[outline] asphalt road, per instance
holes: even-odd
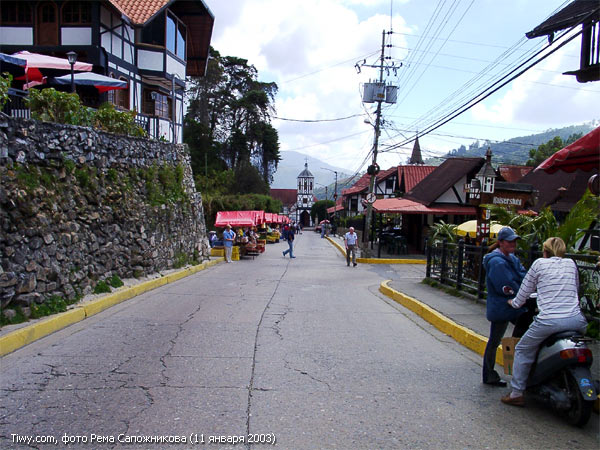
[[[584,430],[569,426],[551,412],[536,404],[522,408],[506,407],[497,400],[503,391],[480,384],[481,359],[377,291],[386,267],[370,266],[347,267],[338,250],[315,233],[307,231],[296,240],[296,259],[282,258],[283,243],[267,246],[267,252],[253,260],[222,264],[142,295],[45,338],[0,359],[0,448],[65,448],[98,448],[159,449],[169,447],[168,442],[187,441],[171,448],[262,448],[275,439],[277,449],[451,448],[597,449],[599,445],[597,414]],[[16,443],[31,436],[31,444]],[[407,277],[416,272],[408,265]],[[248,444],[249,437],[259,442]]]

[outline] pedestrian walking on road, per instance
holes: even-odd
[[[511,227],[503,227],[498,234],[497,248],[484,257],[483,264],[486,271],[487,296],[486,305],[486,316],[490,324],[490,335],[484,352],[482,377],[484,384],[503,388],[507,384],[494,369],[497,349],[510,322],[517,324],[513,332],[513,337],[519,337],[524,334],[531,320],[531,314],[519,319],[527,310],[526,308],[513,309],[508,305],[507,301],[515,296],[527,271],[514,254],[516,249],[516,242],[519,237]]]
[[[346,250],[346,254],[347,266],[350,266],[350,262],[352,261],[353,267],[357,266],[356,259],[356,253],[357,235],[354,230],[354,227],[350,227],[348,232],[344,235],[344,241]]]
[[[289,248],[289,249],[282,252],[284,258],[289,252],[290,258],[296,258],[293,254],[293,248],[295,236],[295,230],[293,226],[286,226],[284,229],[284,234],[282,239],[287,240]]]
[[[225,258],[227,263],[232,263],[231,255],[232,257],[232,250],[234,242],[236,235],[231,229],[231,225],[227,224],[223,233],[223,241],[225,252]]]

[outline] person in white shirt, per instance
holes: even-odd
[[[516,406],[524,406],[524,398],[523,393],[526,388],[528,376],[540,344],[550,335],[563,331],[572,330],[584,333],[587,326],[587,321],[581,312],[578,294],[578,287],[579,283],[577,266],[573,260],[563,257],[566,251],[565,243],[561,238],[553,237],[545,241],[543,245],[543,253],[544,257],[536,260],[526,274],[515,298],[507,301],[514,308],[520,308],[533,292],[537,292],[537,304],[539,312],[534,321],[515,347],[515,352],[513,368],[513,376],[511,381],[512,391],[501,399],[503,403]]]
[[[356,259],[356,247],[358,235],[354,231],[354,227],[350,227],[348,232],[344,235],[344,241],[346,250],[346,254],[347,266],[349,266],[352,259],[353,267],[357,266]]]

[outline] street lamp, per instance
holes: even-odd
[[[328,200],[328,193],[327,195],[328,190],[328,186],[320,183],[316,183],[315,181],[316,186],[317,185],[325,188],[325,200]]]
[[[335,180],[334,197],[334,202],[338,201],[337,200],[337,184],[338,172],[327,168],[322,167],[321,169],[327,170],[333,172],[335,175]]]
[[[75,92],[74,75],[74,64],[76,63],[77,59],[77,53],[73,51],[71,51],[67,53],[67,58],[69,63],[71,67],[71,93]]]

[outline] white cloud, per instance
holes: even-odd
[[[242,57],[257,67],[261,81],[274,81],[280,86],[276,102],[277,117],[314,120],[339,118],[374,110],[374,105],[362,105],[360,84],[379,75],[376,69],[364,67],[358,75],[353,65],[365,58],[368,64],[376,64],[381,48],[381,33],[393,24],[395,34],[391,37],[393,45],[414,50],[420,36],[427,34],[427,25],[434,7],[426,2],[411,0],[393,1],[394,19],[389,21],[390,0],[231,0],[220,2],[207,0],[216,17],[212,45],[223,55]],[[406,101],[388,110],[389,122],[400,129],[437,105],[444,98],[472,77],[488,61],[494,59],[536,25],[561,4],[563,0],[507,0],[501,4],[497,2],[476,2],[452,35],[450,41],[440,53],[453,53],[456,58],[443,60],[441,54],[432,61],[433,67],[422,73]],[[565,56],[578,53],[579,40],[539,67],[555,72],[532,70],[456,120],[469,123],[465,130],[451,122],[453,132],[467,136],[508,138],[523,134],[519,129],[545,129],[551,126],[567,125],[597,118],[599,101],[598,84],[578,84],[573,78],[559,73],[579,67],[579,59]],[[373,127],[363,122],[364,116],[348,120],[314,123],[275,120],[273,124],[279,131],[281,150],[295,150],[348,169],[356,169],[373,145]],[[420,141],[423,149],[440,151],[458,147],[461,141],[424,136]],[[381,166],[403,163],[413,147],[410,143],[401,153],[380,153]],[[391,143],[401,140],[391,128],[382,134],[382,140]],[[386,55],[406,56],[406,50],[386,49]],[[418,68],[404,66],[398,76],[385,76],[390,81],[398,80],[402,73]],[[449,29],[437,36],[440,43],[450,33]],[[569,87],[551,87],[547,83]],[[476,123],[486,126],[477,130]]]
[[[551,127],[559,127],[592,120],[600,117],[600,89],[592,83],[584,84],[578,83],[574,76],[564,75],[565,71],[577,69],[579,65],[578,55],[580,42],[577,40],[560,50],[545,61],[513,82],[503,94],[473,108],[472,117],[477,121],[502,124],[520,123],[528,126]]]

